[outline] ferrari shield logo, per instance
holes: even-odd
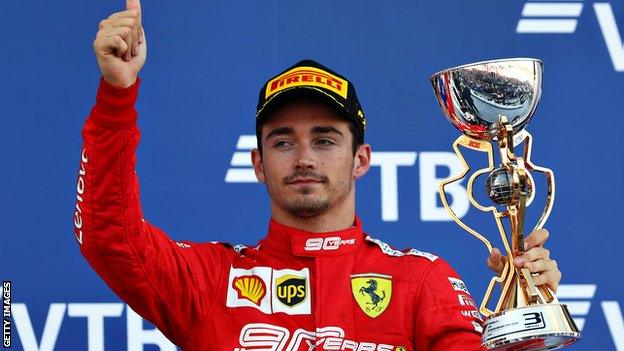
[[[392,283],[391,276],[372,273],[367,273],[365,274],[361,274],[351,275],[351,280],[352,292],[355,299],[362,311],[372,318],[375,318],[385,311],[391,299],[392,291]]]

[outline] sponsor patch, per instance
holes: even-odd
[[[351,283],[353,295],[358,305],[366,315],[372,318],[375,318],[385,311],[391,299],[392,293],[392,281],[391,276],[373,273],[367,273],[365,274],[361,274],[351,275]]]
[[[282,312],[292,315],[311,314],[311,305],[309,275],[309,270],[305,268],[299,271],[289,269],[277,270],[273,270],[273,292],[272,303],[273,313]]]
[[[242,276],[236,277],[233,281],[232,286],[238,293],[238,299],[246,299],[250,301],[259,306],[260,306],[260,301],[265,297],[267,290],[266,285],[263,280],[259,277],[255,275],[249,276]]]
[[[266,314],[281,312],[292,315],[311,314],[311,307],[309,273],[309,269],[295,270],[289,269],[275,270],[270,267],[254,267],[250,269],[243,269],[231,267],[230,271],[226,306],[234,308],[239,307],[249,307],[257,309]]]
[[[83,207],[85,199],[85,194],[87,182],[86,179],[87,166],[86,165],[88,162],[86,147],[82,152],[78,179],[76,187],[77,193],[76,197],[77,201],[75,206],[74,221],[74,234],[76,239],[81,246],[83,243],[83,228],[84,224],[83,219]]]
[[[406,347],[386,344],[362,341],[354,341],[347,337],[345,332],[341,327],[329,326],[318,328],[314,331],[306,330],[302,328],[298,328],[291,334],[289,330],[283,327],[264,323],[252,323],[246,325],[241,329],[239,337],[240,346],[234,349],[238,351],[288,351],[311,350],[347,350],[370,351],[406,351]]]
[[[465,295],[459,294],[458,297],[459,303],[462,305],[467,306],[471,306],[475,308],[477,308],[476,304],[472,298],[472,297]]]
[[[475,318],[479,320],[481,320],[481,316],[479,312],[475,310],[468,310],[464,311],[461,311],[461,314],[466,317]]]
[[[276,280],[276,291],[278,300],[287,306],[292,307],[304,301],[307,296],[306,278],[295,275],[286,275],[277,279]]]
[[[455,291],[461,291],[466,293],[469,294],[469,292],[466,285],[465,284],[461,279],[454,278],[452,277],[448,277],[448,279],[452,287]]]
[[[325,250],[329,251],[338,250],[341,246],[348,245],[355,245],[355,238],[346,239],[336,236],[337,237],[317,238],[311,238],[307,239],[305,244],[304,251],[314,251]]]
[[[347,95],[348,82],[330,73],[320,69],[312,67],[298,67],[288,71],[268,82],[267,85],[265,95],[265,99],[267,99],[274,94],[285,89],[300,86],[313,86],[329,90],[341,96],[346,99]]]
[[[254,267],[250,269],[242,269],[231,267],[230,270],[228,285],[228,291],[226,303],[226,307],[251,307],[259,310],[267,314],[271,314],[271,305],[270,292],[267,290],[271,283],[272,269],[269,267]]]

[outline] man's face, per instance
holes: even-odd
[[[296,101],[278,109],[262,127],[261,143],[263,147],[262,156],[257,149],[252,152],[253,165],[259,181],[265,183],[273,205],[295,216],[308,218],[321,215],[338,205],[354,205],[354,180],[365,174],[369,167],[370,149],[368,145],[361,145],[354,155],[352,147],[352,136],[348,123],[332,109],[324,104]]]

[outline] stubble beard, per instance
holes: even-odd
[[[302,177],[314,178],[321,181],[322,186],[326,191],[322,194],[316,196],[312,195],[315,191],[322,192],[322,190],[304,186],[299,189],[299,196],[284,196],[272,182],[267,182],[267,190],[272,200],[282,209],[293,216],[301,218],[310,218],[326,214],[337,204],[345,200],[348,196],[352,187],[352,180],[350,174],[342,179],[337,179],[335,183],[330,181],[326,176],[308,172],[304,174],[300,173],[296,173],[281,180],[281,186],[288,186],[291,178]],[[350,169],[354,168],[352,163]]]
[[[282,207],[284,209],[290,214],[296,217],[305,218],[309,218],[318,216],[327,213],[331,207],[330,198],[327,196],[312,199],[302,198],[293,200],[285,203]],[[301,193],[305,195],[306,191],[304,188]]]

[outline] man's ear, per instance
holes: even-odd
[[[356,151],[354,162],[353,175],[354,179],[358,179],[366,174],[370,167],[371,157],[371,148],[370,144],[361,144]]]
[[[262,156],[260,152],[257,148],[254,148],[251,152],[251,157],[255,175],[256,175],[257,180],[261,183],[265,183],[265,176],[262,161]]]

